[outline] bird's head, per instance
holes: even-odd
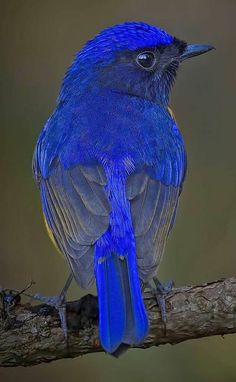
[[[169,101],[170,91],[175,79],[178,68],[181,62],[191,57],[199,55],[214,49],[209,45],[189,45],[184,41],[174,37],[158,27],[153,26],[140,22],[127,22],[106,29],[102,31],[93,39],[88,42],[76,56],[64,79],[60,98],[64,99],[71,94],[72,91],[90,90],[95,87],[98,89],[108,89],[115,92],[132,96],[140,97],[167,105]]]

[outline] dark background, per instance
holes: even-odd
[[[83,43],[104,27],[127,20],[145,21],[165,28],[171,33],[190,42],[214,44],[218,50],[185,63],[181,69],[172,97],[172,106],[185,139],[188,155],[188,174],[181,200],[176,224],[169,241],[159,275],[162,281],[172,277],[177,285],[197,283],[234,275],[236,266],[235,246],[236,242],[235,231],[236,212],[235,207],[236,179],[235,169],[236,155],[235,108],[236,90],[235,81],[236,37],[235,28],[236,0],[193,0],[189,1],[133,0],[108,1],[82,0],[57,1],[49,0],[0,0],[1,48],[0,52],[1,112],[1,198],[0,285],[20,289],[32,279],[37,283],[33,290],[46,294],[55,294],[59,292],[68,273],[67,266],[57,253],[47,236],[42,218],[38,191],[31,177],[31,157],[37,137],[44,123],[54,107],[61,80],[76,51],[80,49]],[[104,354],[94,354],[72,360],[64,360],[31,368],[23,368],[0,370],[0,382],[21,380],[27,381],[115,381],[124,381],[225,382],[236,381],[236,362],[235,358],[236,336],[228,336],[224,338],[217,337],[191,341],[174,346],[166,346],[144,350],[131,350],[118,360]],[[68,297],[79,297],[83,292],[74,284]]]

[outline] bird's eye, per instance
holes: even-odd
[[[154,53],[150,51],[144,51],[146,52],[139,53],[137,57],[136,56],[136,61],[138,65],[142,67],[143,69],[150,70],[155,66],[156,62],[156,58]]]

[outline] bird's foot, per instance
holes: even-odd
[[[38,293],[36,294],[30,296],[30,297],[35,300],[42,302],[42,303],[54,308],[57,311],[60,318],[61,326],[65,338],[67,339],[68,335],[67,327],[66,310],[66,301],[65,296],[61,296],[61,294],[57,296],[44,296]]]
[[[148,283],[148,286],[155,297],[161,312],[161,317],[164,324],[166,326],[167,321],[166,304],[165,298],[167,294],[171,291],[174,285],[173,281],[172,280],[166,281],[168,282],[164,284],[160,282],[157,278],[153,278],[152,282]]]
[[[67,339],[68,335],[67,325],[66,312],[66,294],[72,281],[73,277],[72,273],[71,273],[66,282],[66,283],[61,292],[60,295],[56,296],[44,296],[38,293],[33,295],[27,295],[30,297],[35,300],[39,301],[56,309],[59,315],[61,323],[61,328],[62,328],[65,339]]]

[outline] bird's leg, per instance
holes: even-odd
[[[30,297],[34,299],[42,302],[53,307],[58,311],[59,317],[60,317],[61,325],[65,338],[67,338],[67,330],[66,309],[66,294],[70,286],[73,279],[73,275],[72,272],[71,272],[61,292],[58,296],[44,296],[40,294],[38,294],[30,295]]]
[[[159,306],[161,313],[162,320],[166,326],[167,318],[166,307],[165,298],[167,294],[171,291],[174,285],[173,281],[169,280],[166,284],[162,284],[155,276],[152,281],[148,282],[147,286],[151,291],[155,297]]]

